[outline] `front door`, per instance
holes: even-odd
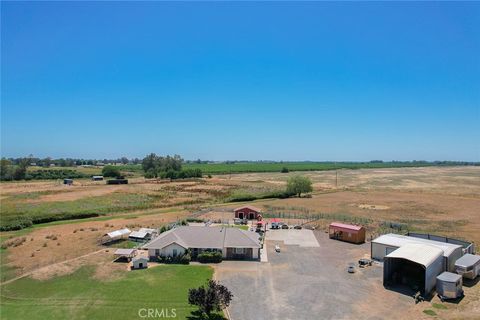
[[[239,212],[238,217],[240,218],[238,219],[243,219],[244,217],[244,213],[243,212]]]
[[[139,268],[143,268],[143,263],[139,263]]]

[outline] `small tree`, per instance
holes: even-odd
[[[222,308],[227,307],[230,303],[233,296],[231,292],[224,286],[220,284],[213,280],[209,280],[206,288],[202,286],[198,288],[189,289],[188,298],[189,304],[198,306],[200,311],[210,317],[211,311],[221,311]]]
[[[281,173],[288,173],[289,171],[290,170],[286,167],[284,167],[281,169]]]
[[[119,169],[114,167],[115,166],[105,166],[102,170],[102,172],[103,176],[108,177],[116,177],[121,176],[120,170]]]
[[[291,194],[295,194],[299,197],[301,197],[301,194],[304,193],[312,192],[313,191],[312,184],[311,180],[309,178],[302,176],[296,176],[289,178],[287,184],[287,193]]]

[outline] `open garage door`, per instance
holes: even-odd
[[[429,295],[435,287],[436,281],[436,276],[442,272],[444,267],[443,262],[443,251],[439,248],[428,245],[418,244],[407,244],[385,256],[384,263],[384,286],[391,287],[397,286],[409,289],[414,292],[420,291],[423,296]]]
[[[414,292],[420,291],[424,295],[426,290],[425,285],[426,268],[422,265],[402,258],[386,258],[384,264],[384,285],[389,287],[402,286],[409,288]]]

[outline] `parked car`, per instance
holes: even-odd
[[[289,229],[289,226],[286,224],[284,224],[280,227],[283,229]]]
[[[302,229],[302,226],[300,225],[296,225],[295,224],[294,229]]]
[[[280,246],[279,245],[275,245],[275,251],[279,253],[280,251]]]

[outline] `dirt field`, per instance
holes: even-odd
[[[366,225],[369,237],[389,230],[385,225],[391,222],[407,226],[408,230],[426,232],[465,239],[480,244],[480,222],[478,210],[480,206],[480,167],[452,167],[448,168],[422,168],[342,170],[338,172],[338,188],[335,188],[335,171],[293,173],[264,173],[218,176],[198,181],[162,183],[141,178],[131,179],[128,185],[109,186],[102,182],[79,180],[71,188],[54,181],[0,183],[0,200],[4,203],[28,204],[34,207],[39,205],[69,203],[81,206],[84,199],[101,198],[109,199],[113,195],[149,195],[153,200],[149,207],[108,212],[103,217],[46,224],[18,231],[0,233],[2,242],[26,238],[21,244],[1,250],[2,282],[25,273],[34,272],[33,276],[41,279],[75,271],[79,265],[98,264],[111,258],[111,252],[101,251],[108,249],[98,243],[99,238],[106,232],[124,227],[135,229],[142,227],[156,227],[191,216],[209,219],[233,219],[232,209],[244,203],[225,203],[228,195],[236,190],[266,190],[283,188],[289,176],[300,174],[310,177],[314,183],[314,194],[308,198],[272,199],[248,202],[263,209],[265,216],[283,216],[291,224],[305,223],[315,217],[321,217],[309,223],[322,230],[333,220],[360,222]],[[468,289],[469,295],[477,298],[467,300],[454,308],[455,313],[435,310],[446,319],[462,310],[462,314],[469,314],[469,309],[478,310],[480,303],[480,289],[478,285]],[[107,278],[115,274],[115,268],[99,268],[99,277]],[[95,253],[75,261],[70,260],[91,253]],[[71,261],[64,265],[58,263],[63,261]]]

